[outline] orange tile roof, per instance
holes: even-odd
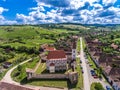
[[[53,59],[55,59],[66,58],[66,54],[65,54],[64,50],[56,50],[54,51],[50,51],[48,54],[47,58],[48,60]]]

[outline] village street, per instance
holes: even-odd
[[[95,78],[91,75],[90,70],[92,70],[92,69],[89,65],[88,63],[87,65],[87,61],[88,61],[85,54],[83,50],[82,37],[80,37],[80,49],[81,47],[80,51],[81,49],[80,59],[82,62],[82,64],[81,64],[83,68],[83,73],[84,71],[83,76],[83,78],[84,82],[83,80],[84,84],[84,90],[90,90],[90,85],[94,82],[99,82],[103,85],[104,89],[107,85],[110,86],[104,78],[101,80],[99,78]]]
[[[81,48],[80,46],[81,50],[80,55],[81,53],[80,58],[80,60],[82,61],[83,73],[84,71],[83,76],[83,80],[84,86],[84,90],[90,90],[90,84],[88,72],[87,67],[85,60],[83,49],[82,38],[81,36],[80,40],[80,44]]]

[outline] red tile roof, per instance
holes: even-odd
[[[56,49],[53,47],[46,47],[45,50],[48,51],[54,51]]]
[[[47,58],[48,60],[51,59],[57,59],[66,58],[66,55],[64,51],[62,50],[56,50],[54,51],[50,51],[48,54]]]
[[[41,90],[39,89],[33,89],[25,87],[18,85],[16,85],[4,82],[1,82],[0,85],[0,90]]]

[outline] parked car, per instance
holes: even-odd
[[[89,64],[89,66],[94,66],[91,64]]]
[[[81,59],[80,62],[81,63],[82,63]]]
[[[95,67],[94,70],[97,70]]]
[[[106,88],[106,90],[111,90],[110,86],[107,85]]]
[[[89,64],[89,61],[86,61],[87,64]]]
[[[100,78],[95,74],[93,77],[96,78]]]
[[[82,68],[84,67],[80,66],[81,69],[84,69]]]
[[[83,73],[84,73],[83,69],[82,72]]]
[[[94,70],[90,70],[91,75],[93,76],[97,75],[96,74]]]

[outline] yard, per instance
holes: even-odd
[[[80,39],[78,39],[77,44],[77,52],[80,52]]]
[[[40,63],[40,64],[35,73],[37,74],[41,74],[42,72],[46,70],[46,64],[44,63]]]
[[[20,69],[19,71],[17,67],[11,74],[11,76],[13,79],[14,80],[18,82],[22,82],[22,79],[23,81],[26,77],[26,68],[29,68],[34,69],[37,64],[38,61],[39,63],[39,58],[37,57],[38,58],[33,58],[32,60],[27,63],[24,64],[19,67],[21,67],[21,71]]]
[[[78,82],[75,89],[83,89],[83,80],[82,69],[80,67],[80,58],[77,58],[77,67],[76,71],[77,71],[79,75],[78,80]]]

